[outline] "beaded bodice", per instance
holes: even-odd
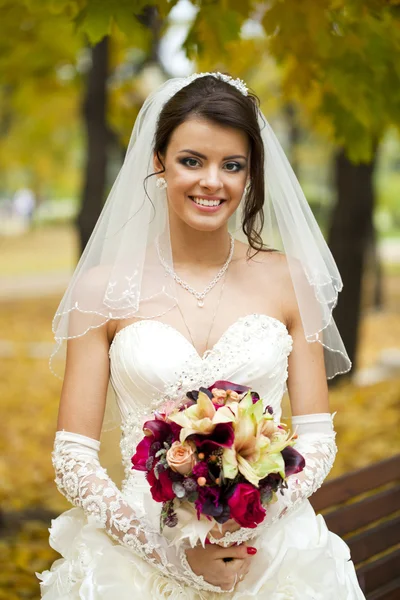
[[[261,314],[251,314],[235,321],[225,332],[211,350],[200,356],[189,340],[171,326],[156,320],[142,320],[127,326],[117,333],[110,348],[111,382],[116,394],[121,414],[123,435],[121,442],[122,456],[127,477],[131,471],[131,460],[136,445],[143,435],[142,425],[152,412],[166,403],[180,403],[188,390],[210,385],[215,381],[222,379],[249,386],[258,391],[266,404],[271,405],[277,418],[281,415],[280,403],[286,387],[288,357],[292,348],[292,339],[283,323],[277,319]]]

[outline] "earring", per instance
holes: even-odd
[[[167,188],[167,183],[164,177],[158,177],[156,183],[156,187],[159,189],[163,189]]]

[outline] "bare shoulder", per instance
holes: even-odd
[[[250,273],[254,274],[254,277],[258,278],[262,276],[260,282],[265,281],[269,286],[272,281],[276,283],[280,282],[287,283],[291,280],[288,262],[286,255],[278,250],[271,250],[255,251],[246,244],[239,243],[237,258],[237,263]]]
[[[237,241],[236,246],[235,258],[239,261],[245,261],[247,266],[255,270],[259,269],[264,271],[266,266],[267,267],[274,270],[274,272],[284,274],[285,270],[288,271],[288,264],[286,255],[278,250],[268,249],[260,251],[256,251],[247,244]]]
[[[254,255],[249,255],[251,256],[248,260],[249,264],[255,266],[264,271],[267,269],[272,275],[278,279],[283,279],[290,276],[287,258],[285,254],[277,250],[264,250],[266,251],[261,251]]]
[[[296,265],[289,265],[287,257],[284,253],[277,250],[255,251],[245,244],[239,242],[238,255],[238,262],[242,267],[244,275],[251,285],[263,296],[270,299],[277,308],[279,313],[286,324],[289,326],[297,319],[298,310],[295,291],[293,286],[291,270],[296,269]],[[299,275],[301,271],[301,267],[299,266]]]

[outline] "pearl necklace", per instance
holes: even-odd
[[[159,259],[167,274],[168,274],[184,289],[194,296],[197,300],[197,306],[201,309],[204,305],[204,300],[206,295],[211,291],[224,275],[228,268],[233,256],[234,248],[234,237],[229,232],[230,240],[230,249],[228,257],[226,261],[220,270],[202,292],[197,291],[181,278],[177,274],[166,262],[164,258],[162,257],[159,245],[159,239],[156,240],[156,248]]]

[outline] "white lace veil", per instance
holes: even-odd
[[[157,121],[163,106],[174,94],[197,78],[209,75],[227,82],[247,96],[247,88],[243,82],[218,73],[203,73],[184,78],[170,79],[146,99],[136,120],[124,163],[115,182],[95,228],[54,317],[53,328],[56,344],[51,363],[56,371],[62,362],[53,359],[67,339],[81,336],[111,319],[144,318],[157,318],[175,306],[175,286],[172,278],[167,276],[158,258],[154,242],[159,237],[163,258],[169,266],[173,267],[166,202],[159,196],[166,193],[156,187],[153,165],[153,145]],[[332,316],[342,284],[341,278],[329,249],[314,218],[295,175],[277,139],[260,110],[258,117],[265,152],[264,174],[265,186],[263,240],[268,247],[282,250],[287,258],[307,341],[321,343],[324,347],[327,378],[350,370],[351,364]]]

